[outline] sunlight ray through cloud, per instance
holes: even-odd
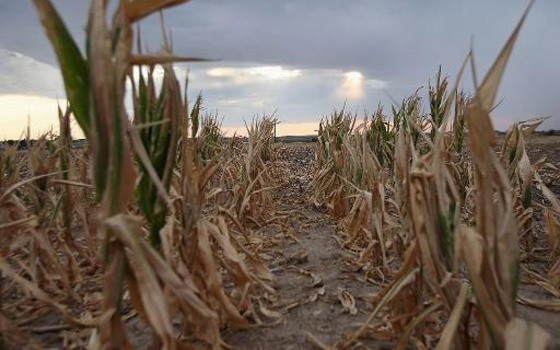
[[[364,95],[364,86],[363,77],[362,73],[355,71],[345,72],[343,83],[341,87],[340,94],[342,97],[350,99],[361,99]]]

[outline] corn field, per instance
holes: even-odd
[[[472,51],[467,55],[453,83],[440,69],[427,88],[427,104],[418,91],[402,101],[360,116],[343,108],[320,120],[316,145],[291,146],[275,142],[276,117],[265,115],[246,124],[247,136],[225,137],[219,115],[205,112],[202,94],[193,101],[187,99],[188,82],[177,79],[173,63],[205,61],[196,57],[175,55],[164,24],[160,51],[146,54],[137,25],[145,17],[187,0],[120,1],[112,14],[103,0],[92,0],[87,19],[85,55],[79,48],[50,0],[33,0],[37,13],[59,61],[69,104],[59,108],[60,130],[40,137],[21,151],[15,146],[0,150],[0,299],[0,347],[8,349],[271,349],[290,348],[329,349],[539,349],[560,345],[559,335],[518,313],[520,306],[550,311],[557,320],[560,305],[560,201],[543,174],[558,178],[558,169],[545,158],[531,161],[528,154],[531,136],[545,117],[514,123],[503,137],[496,137],[491,116],[500,83],[528,8],[484,78],[479,83]],[[72,148],[71,117],[87,137],[84,148]],[[475,86],[472,94],[459,90],[466,68],[470,68]],[[316,330],[307,327],[306,316],[341,326]],[[334,283],[337,258],[352,283]],[[547,297],[539,299],[520,293],[522,285],[540,289]],[[164,69],[161,86],[156,85],[155,68]],[[295,340],[282,340],[292,323]],[[316,230],[314,239],[307,239],[302,232]],[[134,108],[127,112],[127,97]]]

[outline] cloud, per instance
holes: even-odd
[[[235,120],[280,107],[279,113],[289,121],[316,118],[344,101],[340,86],[343,72],[357,71],[363,75],[362,87],[344,97],[355,102],[355,108],[374,109],[379,101],[390,102],[389,95],[398,101],[428,82],[441,63],[446,74],[455,74],[473,38],[479,76],[488,68],[515,25],[527,4],[527,0],[495,1],[476,0],[459,2],[443,0],[417,1],[348,1],[326,0],[317,1],[199,0],[165,11],[167,27],[172,31],[175,52],[222,60],[214,64],[191,65],[193,90],[205,89],[208,103]],[[495,112],[497,127],[504,128],[513,120],[540,115],[554,115],[544,126],[560,128],[560,99],[555,97],[560,89],[560,46],[556,45],[560,24],[556,17],[560,10],[560,1],[537,1],[521,33],[501,87],[500,96],[504,101]],[[0,47],[18,52],[55,67],[55,60],[30,1],[1,1],[0,6]],[[84,42],[83,28],[87,11],[87,1],[53,0],[80,45]],[[141,23],[142,37],[151,50],[158,50],[161,30],[158,17],[154,16]],[[244,99],[260,102],[233,108],[219,102]],[[50,78],[36,83],[48,85],[36,89],[45,92],[51,91]],[[20,73],[28,81],[40,80],[37,75]],[[466,71],[464,87],[472,86],[470,76]],[[226,69],[221,71],[206,72],[210,67]],[[267,67],[265,72],[251,71],[259,67]],[[6,68],[0,68],[0,75],[4,75]],[[5,92],[11,84],[3,84]]]
[[[306,133],[313,132],[314,128],[302,127],[311,123],[316,123],[319,116],[329,113],[334,106],[342,106],[347,99],[349,108],[362,109],[369,103],[376,103],[383,93],[382,89],[387,83],[358,72],[349,72],[333,69],[300,69],[296,67],[269,66],[258,63],[233,63],[226,65],[220,62],[194,66],[190,70],[189,99],[193,101],[200,90],[204,96],[204,106],[207,112],[213,113],[218,111],[220,116],[224,118],[224,126],[230,128],[243,127],[245,122],[258,115],[275,113],[283,121],[282,133],[291,127],[294,133]],[[11,120],[20,122],[6,137],[18,137],[21,129],[25,128],[27,115],[32,115],[33,124],[40,126],[37,130],[44,130],[52,125],[56,126],[56,97],[64,98],[59,69],[18,53],[2,50],[0,82],[5,82],[5,89],[0,91],[0,109],[11,112]],[[188,66],[179,64],[174,68],[179,81],[185,81]],[[160,67],[155,67],[154,76],[157,90],[161,85],[164,70]],[[130,101],[127,102],[128,110],[132,110]],[[147,73],[147,68],[142,68],[143,74]],[[139,71],[135,69],[133,74],[138,75]],[[37,108],[31,105],[38,103]],[[127,83],[128,90],[132,87]]]
[[[194,99],[197,92],[202,90],[205,98],[205,106],[208,111],[218,111],[224,118],[224,126],[232,127],[243,126],[243,120],[250,120],[257,115],[275,113],[287,125],[317,122],[319,117],[330,112],[334,106],[342,106],[346,100],[351,108],[364,108],[372,100],[376,103],[384,96],[383,89],[388,84],[381,80],[366,76],[359,72],[349,72],[333,69],[302,69],[298,67],[264,66],[258,63],[234,64],[226,66],[217,63],[195,66],[191,70],[190,98]]]
[[[13,94],[36,95],[54,98],[59,97],[64,98],[65,94],[59,69],[51,65],[40,62],[32,58],[19,53],[0,48],[0,95],[5,94]]]
[[[240,68],[231,67],[217,66],[206,71],[206,75],[204,78],[210,79],[210,86],[242,85],[257,82],[261,82],[268,83],[272,81],[278,81],[292,79],[301,75],[301,71],[297,69],[286,69],[281,66],[267,66],[245,67]]]
[[[209,77],[220,78],[226,78],[230,77],[238,79],[242,82],[249,77],[257,77],[272,80],[277,80],[294,78],[300,75],[301,71],[297,70],[284,69],[282,66],[262,66],[260,67],[241,68],[223,67],[210,68],[206,73]]]

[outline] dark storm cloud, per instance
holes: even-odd
[[[387,92],[398,99],[427,83],[441,63],[446,74],[454,75],[467,51],[472,36],[480,75],[487,69],[519,18],[527,3],[525,0],[465,1],[434,0],[430,1],[368,1],[364,0],[342,1],[327,0],[321,1],[301,0],[269,1],[247,0],[198,0],[165,12],[167,25],[172,30],[175,52],[222,59],[224,66],[256,62],[260,65],[281,65],[286,69],[360,71],[366,78],[387,81]],[[536,3],[520,36],[500,91],[503,102],[495,113],[497,127],[504,128],[513,120],[538,115],[555,115],[545,126],[560,128],[560,98],[560,67],[557,63],[560,56],[560,0],[541,0]],[[55,62],[51,51],[38,24],[31,1],[1,1],[0,6],[0,46],[51,64]],[[273,103],[285,102],[279,109],[302,115],[309,112],[308,119],[343,102],[329,95],[318,80],[287,89],[269,92],[285,94],[272,99]],[[88,1],[60,0],[54,2],[76,35],[82,36]],[[146,20],[142,25],[142,36],[152,50],[157,49],[160,35],[158,17]],[[378,100],[387,98],[376,89],[362,101],[370,109],[374,108]],[[220,93],[232,99],[245,98],[236,94],[245,91],[252,96],[251,85],[239,90],[223,88]],[[468,75],[464,82],[465,88],[473,85]],[[329,105],[310,105],[306,100]]]

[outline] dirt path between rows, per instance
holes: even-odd
[[[311,178],[313,155],[313,147],[288,147],[283,155],[286,175],[285,182],[273,195],[280,212],[291,212],[290,216],[281,224],[272,225],[262,230],[265,235],[273,236],[274,244],[261,251],[262,257],[266,259],[276,278],[272,284],[279,294],[278,299],[266,307],[283,314],[282,318],[270,327],[252,328],[224,335],[226,342],[237,349],[249,350],[270,349],[319,349],[309,338],[309,333],[323,343],[332,344],[361,325],[367,318],[371,310],[371,303],[365,301],[378,289],[373,284],[363,281],[360,273],[351,270],[350,265],[345,263],[350,259],[349,253],[341,248],[335,238],[335,226],[328,214],[316,208],[313,204],[307,189]],[[391,344],[380,341],[370,341],[367,346],[381,349],[392,348]],[[343,307],[342,301],[348,302],[347,308]],[[352,308],[352,298],[356,304]]]
[[[278,293],[277,299],[266,304],[267,309],[282,313],[281,319],[262,321],[272,323],[268,326],[251,327],[240,331],[225,333],[224,340],[230,345],[239,350],[320,349],[316,342],[332,345],[363,324],[372,310],[372,297],[380,288],[364,279],[363,274],[352,269],[350,252],[340,247],[335,238],[335,223],[325,210],[319,209],[313,204],[309,188],[313,170],[314,147],[309,144],[294,146],[287,146],[280,155],[284,169],[281,173],[283,184],[273,194],[278,212],[290,212],[288,218],[280,224],[274,224],[264,228],[260,232],[271,244],[261,251],[262,258],[268,263],[275,277],[272,285]],[[520,317],[535,322],[548,331],[552,338],[547,349],[560,349],[560,314],[518,304],[517,312]],[[551,299],[543,290],[534,285],[522,284],[520,288],[520,296],[543,300]],[[353,349],[393,349],[394,343],[382,340],[364,339],[361,344],[357,344]],[[341,300],[348,300],[345,296],[355,301],[355,309],[343,306]],[[310,333],[316,340],[310,340]]]

